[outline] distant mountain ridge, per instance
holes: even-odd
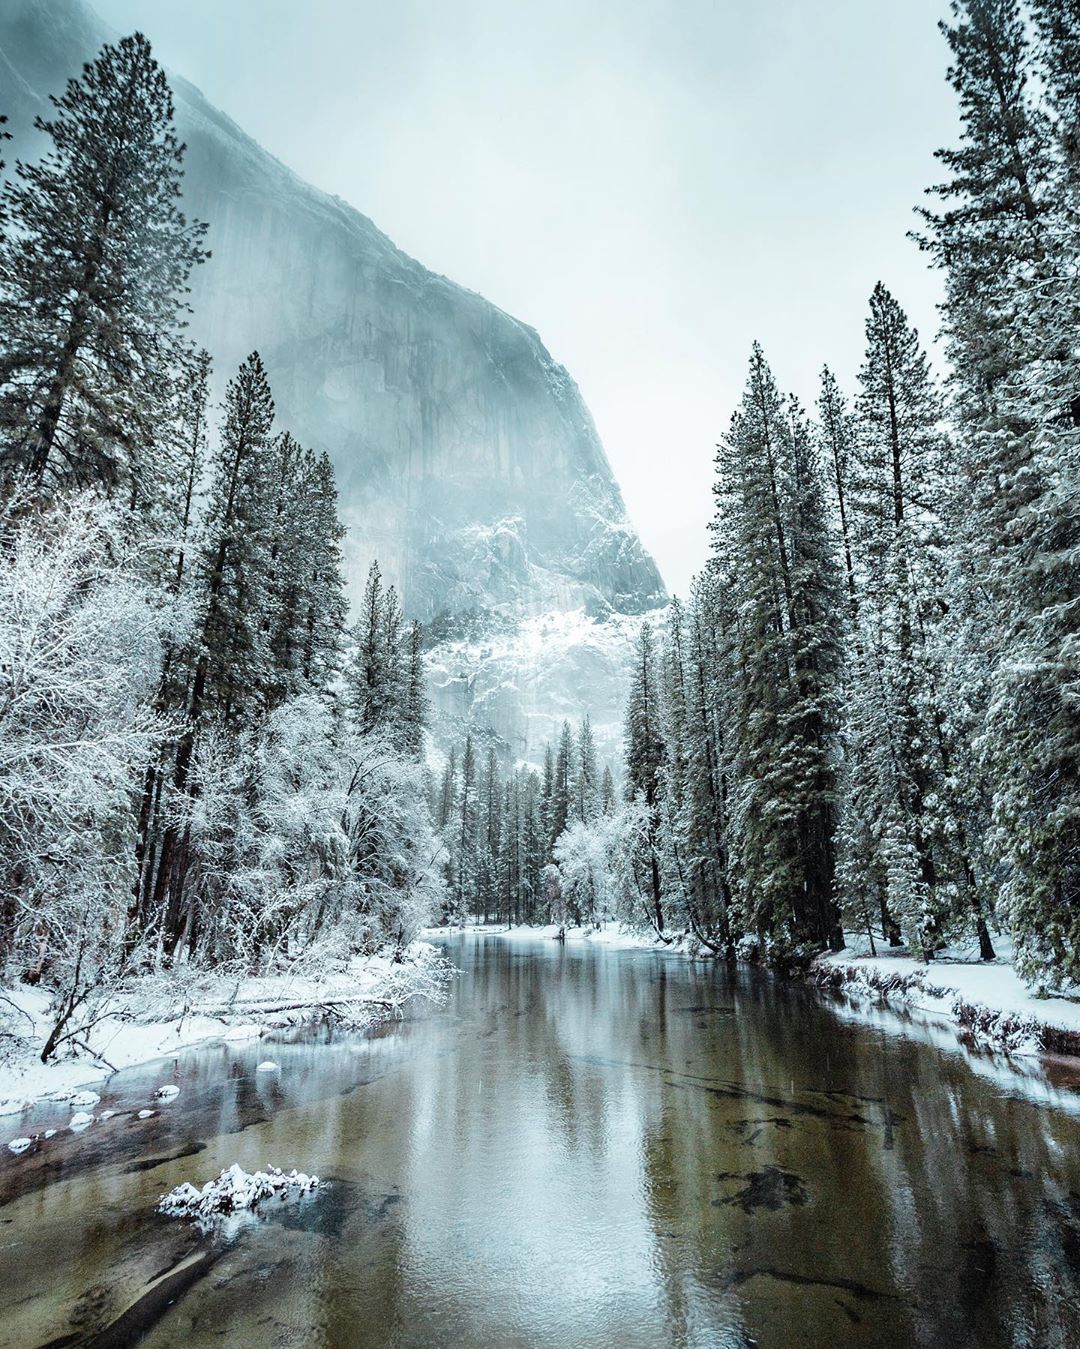
[[[252,348],[259,348],[270,373],[281,422],[312,448],[328,451],[337,471],[352,593],[375,555],[400,590],[408,613],[421,618],[494,613],[506,618],[579,609],[593,615],[642,613],[665,603],[664,583],[631,524],[592,419],[572,378],[551,357],[534,331],[479,296],[429,271],[397,248],[362,213],[311,186],[265,151],[187,82],[172,76],[180,135],[188,142],[186,204],[190,213],[209,222],[212,257],[195,278],[193,334],[214,356],[218,388]],[[9,114],[15,155],[34,151],[33,118],[112,34],[82,0],[4,0],[0,8],[0,111]],[[153,42],[153,12],[145,25]]]

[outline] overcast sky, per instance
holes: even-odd
[[[932,151],[955,138],[956,114],[944,76],[948,52],[936,26],[943,0],[399,0],[94,0],[103,17],[123,32],[142,27],[166,65],[189,78],[278,158],[368,215],[404,250],[534,326],[578,382],[595,418],[634,520],[671,588],[681,593],[707,553],[712,453],[740,392],[751,340],[761,340],[781,386],[811,403],[823,361],[850,387],[860,361],[865,307],[875,280],[885,280],[928,340],[935,332],[938,283],[906,236],[924,187],[937,177]]]

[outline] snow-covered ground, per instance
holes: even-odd
[[[980,964],[969,951],[955,950],[927,965],[906,955],[880,954],[872,956],[861,951],[857,938],[849,936],[849,947],[842,952],[819,956],[810,972],[817,983],[852,995],[902,1005],[952,1022],[959,1032],[977,1043],[1014,1053],[1036,1054],[1045,1051],[1080,1054],[1080,988],[1074,996],[1040,997],[1024,983],[1015,970],[1010,943],[995,937],[998,960]]]
[[[631,947],[643,947],[647,950],[668,951],[682,949],[668,942],[660,942],[648,932],[632,932],[617,923],[605,923],[602,928],[566,928],[566,941],[571,942],[587,942],[593,946],[604,946],[626,950]],[[496,936],[506,942],[554,942],[558,935],[558,926],[552,922],[539,927],[505,927],[501,924],[468,923],[463,927],[442,927],[426,928],[421,936],[453,936],[460,932],[476,932],[485,936]]]
[[[77,1051],[43,1065],[39,1055],[53,1022],[48,993],[22,984],[2,990],[6,1050],[0,1062],[0,1116],[17,1113],[30,1103],[43,1099],[79,1101],[80,1090],[120,1069],[146,1063],[200,1043],[218,1040],[244,1040],[330,1014],[360,1029],[395,1015],[414,997],[441,999],[452,972],[448,963],[429,943],[415,942],[400,962],[385,953],[354,959],[347,968],[321,975],[284,975],[238,979],[207,977],[181,984],[164,979],[148,979],[132,984],[110,1002],[106,1013],[81,1035]]]
[[[696,954],[696,946],[688,945],[682,938],[662,943],[654,934],[631,931],[616,923],[606,921],[599,930],[589,927],[566,928],[565,940],[570,943],[584,943],[616,949],[652,949],[660,951],[675,951]],[[539,940],[556,940],[558,932],[557,924],[538,926],[518,925],[511,927],[496,925],[468,924],[463,927],[453,926],[428,928],[421,934],[425,937],[445,936],[463,932],[498,937],[503,940],[525,942]]]

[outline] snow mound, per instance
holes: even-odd
[[[146,1119],[152,1117],[156,1112],[151,1109],[143,1109],[138,1112],[138,1119]]]
[[[180,1092],[180,1088],[172,1083],[158,1088],[154,1094],[156,1099],[164,1101],[169,1101],[178,1096]]]
[[[85,1090],[77,1093],[70,1100],[71,1105],[77,1107],[86,1107],[95,1105],[101,1100],[100,1095],[90,1090]]]
[[[157,1210],[167,1216],[205,1218],[221,1214],[226,1215],[255,1208],[262,1200],[275,1196],[284,1199],[293,1194],[311,1193],[321,1186],[320,1177],[292,1170],[288,1175],[275,1166],[250,1174],[235,1163],[199,1189],[186,1181],[167,1194],[161,1196]]]
[[[32,1139],[28,1137],[20,1137],[9,1142],[8,1146],[10,1151],[17,1155],[27,1150],[32,1144]]]
[[[256,1073],[266,1073],[279,1071],[279,1066],[276,1062],[267,1060],[258,1064],[256,1068]]]
[[[94,1115],[91,1113],[80,1111],[74,1114],[69,1122],[69,1129],[76,1132],[80,1132],[88,1128],[94,1119]]]

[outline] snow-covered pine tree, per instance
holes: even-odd
[[[405,658],[405,692],[402,719],[402,745],[406,752],[416,758],[422,758],[428,714],[428,702],[423,651],[423,626],[414,619],[409,628]]]
[[[972,0],[954,6],[955,24],[945,30],[953,52],[952,80],[960,102],[961,144],[939,154],[951,177],[936,190],[947,209],[928,217],[925,245],[946,275],[945,329],[953,372],[950,389],[963,480],[957,569],[965,683],[961,698],[983,722],[975,747],[991,800],[990,858],[1004,879],[999,896],[1016,938],[1019,967],[1047,984],[1080,974],[1080,871],[1076,868],[1080,749],[1072,691],[1080,678],[1078,651],[1078,423],[1080,419],[1080,371],[1077,364],[1076,227],[1074,154],[1076,17],[1068,5],[1035,4],[1037,42],[1034,51],[1016,0]],[[1043,86],[1043,106],[1032,90]]]
[[[754,344],[744,399],[717,453],[716,514],[713,523],[715,584],[728,592],[734,629],[730,655],[731,711],[725,758],[730,776],[727,828],[739,928],[778,954],[802,943],[836,945],[839,932],[832,897],[831,825],[832,783],[831,709],[835,694],[833,625],[838,602],[821,497],[821,480],[803,418],[786,410],[760,347]]]
[[[212,712],[226,723],[248,724],[267,706],[274,663],[268,633],[273,604],[271,574],[275,518],[272,431],[274,404],[266,372],[257,351],[244,362],[226,390],[224,426],[213,470],[198,566],[198,584],[201,616],[199,649],[188,710],[189,719],[196,725],[204,712]]]
[[[47,152],[37,164],[20,163],[5,184],[3,212],[10,224],[0,239],[0,455],[7,468],[27,472],[48,488],[70,484],[97,485],[146,511],[158,505],[162,483],[174,476],[166,434],[173,384],[186,355],[183,333],[188,275],[203,258],[203,225],[188,221],[179,208],[184,150],[173,130],[173,105],[168,83],[144,36],[137,34],[106,46],[53,103],[53,116],[35,123],[48,140]]]
[[[571,819],[575,771],[573,737],[569,721],[564,721],[557,750],[554,755],[554,763],[551,796],[550,841],[552,848]]]
[[[647,873],[645,901],[658,934],[663,934],[665,927],[660,867],[656,833],[659,821],[660,774],[665,754],[663,735],[661,699],[656,662],[656,643],[651,625],[646,620],[640,627],[632,660],[630,692],[626,709],[625,734],[626,798],[631,802],[640,797],[647,815],[646,866]]]
[[[456,921],[462,924],[466,922],[476,893],[479,816],[477,769],[475,748],[472,735],[467,733],[462,752],[457,819],[454,823],[454,900]]]
[[[595,742],[589,715],[587,711],[579,727],[576,748],[576,769],[574,791],[574,814],[581,823],[588,825],[595,819],[599,809],[599,793],[600,787],[599,770]]]
[[[618,796],[615,785],[614,777],[609,763],[605,763],[602,778],[600,797],[600,809],[602,814],[606,816],[613,814],[617,807],[618,801]]]
[[[722,656],[735,625],[732,616],[725,612],[726,594],[716,583],[716,567],[708,566],[694,581],[688,613],[687,670],[684,725],[685,769],[679,825],[685,853],[689,923],[700,940],[733,953],[727,847],[727,779],[724,769],[725,737],[731,709],[731,663]]]

